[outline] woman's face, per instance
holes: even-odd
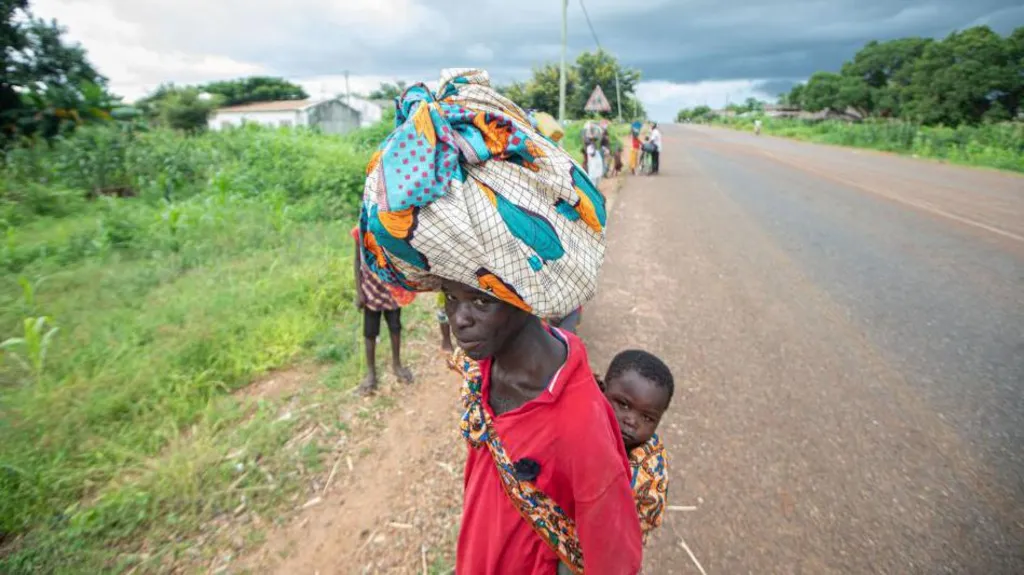
[[[529,314],[486,293],[460,283],[445,280],[442,285],[442,290],[445,296],[445,309],[452,331],[460,346],[470,358],[478,361],[493,356],[502,350],[508,341],[519,332],[529,319]]]

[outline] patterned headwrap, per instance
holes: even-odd
[[[397,101],[396,128],[370,158],[359,225],[365,262],[383,281],[414,291],[437,291],[443,278],[476,287],[508,303],[541,317],[563,317],[593,297],[604,252],[606,214],[604,197],[567,153],[541,134],[524,111],[490,87],[487,73],[480,70],[445,70],[435,96],[423,84],[410,87]]]

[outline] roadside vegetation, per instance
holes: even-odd
[[[191,136],[165,130],[137,131],[123,124],[87,126],[45,145],[9,148],[0,177],[0,341],[0,537],[0,573],[95,572],[127,568],[182,533],[240,503],[256,508],[292,494],[299,484],[295,465],[317,466],[317,453],[283,449],[302,418],[284,418],[271,403],[247,404],[231,394],[269,371],[307,360],[331,366],[317,387],[322,393],[343,393],[358,370],[357,314],[352,308],[350,229],[361,193],[365,162],[386,126],[342,137],[255,128]]]
[[[1016,122],[981,125],[962,125],[955,128],[940,126],[927,126],[895,121],[873,121],[856,123],[833,120],[814,122],[777,118],[762,118],[762,134],[785,137],[820,143],[878,150],[952,162],[960,164],[1024,172],[1024,123]],[[754,131],[753,118],[714,118],[711,123],[745,131]]]

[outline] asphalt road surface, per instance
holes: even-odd
[[[596,371],[603,371],[614,352],[631,347],[647,348],[665,358],[677,376],[676,397],[660,428],[672,458],[669,517],[648,549],[647,573],[699,573],[685,546],[710,574],[761,573],[1024,573],[1024,177],[708,128],[666,126],[661,175],[628,179],[611,215],[607,257],[598,298],[586,308],[581,331]]]

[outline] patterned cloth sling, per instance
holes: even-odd
[[[455,369],[463,377],[462,400],[466,410],[460,425],[463,434],[470,446],[475,448],[486,447],[491,454],[508,497],[526,522],[572,572],[577,575],[583,574],[583,557],[574,522],[555,502],[538,488],[534,482],[520,477],[495,430],[482,402],[482,377],[478,363],[470,359],[457,349],[452,358]]]
[[[633,449],[629,454],[632,480],[631,485],[639,517],[643,540],[645,546],[651,532],[661,524],[667,499],[668,478],[666,450],[658,435],[654,434],[648,442]]]

